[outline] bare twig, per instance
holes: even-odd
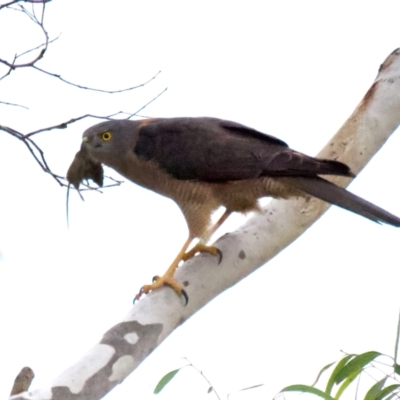
[[[106,116],[99,116],[91,114],[86,114],[75,118],[71,118],[70,120],[45,128],[42,128],[35,131],[33,131],[25,135],[22,135],[26,138],[28,138],[39,133],[49,131],[56,129],[63,129],[67,128],[67,126],[76,122],[90,117],[90,118],[101,119],[109,120],[116,116],[124,114],[126,114],[126,112],[120,111]],[[0,128],[1,130],[1,125]]]
[[[12,1],[11,1],[7,3],[1,4],[0,6],[0,10],[4,8],[7,8],[19,2],[24,1],[22,0],[14,0]]]
[[[12,106],[20,107],[28,110],[29,108],[25,106],[19,104],[13,103],[8,102],[0,101],[0,105],[1,104]]]
[[[215,389],[213,384],[211,382],[203,372],[203,371],[199,369],[194,365],[190,361],[188,358],[184,357],[187,361],[189,364],[186,366],[192,368],[199,374],[200,374],[202,378],[206,381],[209,386],[209,391],[211,388],[213,393],[214,393],[218,400],[221,400],[221,398],[218,393]]]
[[[40,48],[41,47],[45,46],[45,43],[43,43],[31,49],[27,50],[22,53],[19,54],[15,57],[17,58],[21,57],[31,52]],[[58,40],[60,38],[61,34],[60,33],[57,37],[48,41],[48,44],[51,44]]]
[[[145,82],[141,84],[127,88],[123,89],[113,90],[108,90],[93,88],[78,84],[72,82],[65,79],[61,77],[61,75],[44,70],[35,65],[32,65],[32,69],[33,68],[43,73],[56,78],[69,85],[82,89],[99,92],[112,94],[113,93],[121,93],[133,90],[144,86],[149,83],[157,77],[161,72],[162,71],[158,71],[155,75]]]
[[[13,0],[7,3],[0,4],[0,10],[4,8],[10,8],[12,5],[23,2],[32,3],[37,3],[35,4],[42,3],[47,3],[51,1],[52,0]]]
[[[28,150],[44,172],[52,176],[60,186],[67,187],[68,183],[65,177],[61,175],[56,174],[52,171],[47,163],[43,150],[39,147],[35,141],[29,137],[29,134],[25,135],[7,126],[0,125],[0,131],[4,131],[18,139],[22,141],[28,149]],[[103,186],[106,187],[118,186],[123,182],[112,178],[108,177],[113,183]],[[86,117],[90,116],[94,118],[108,119],[103,117],[91,115],[86,115],[79,118],[75,118],[73,122],[75,122]],[[101,192],[98,187],[93,187],[88,184],[83,184],[87,188],[81,190],[95,190]],[[43,131],[48,130],[55,129],[55,127],[49,127],[51,128],[40,130]],[[71,122],[72,121],[68,121],[67,124]],[[65,123],[59,125],[63,126]]]
[[[0,5],[0,10],[7,8],[16,11],[20,12],[27,16],[33,23],[39,27],[43,34],[45,39],[43,43],[13,56],[12,62],[0,58],[0,63],[9,68],[3,76],[0,76],[0,81],[9,75],[13,71],[19,68],[32,68],[44,74],[60,80],[62,82],[77,88],[87,90],[110,94],[127,92],[138,88],[143,87],[155,79],[162,72],[159,71],[144,83],[123,89],[113,90],[107,90],[94,88],[74,83],[62,77],[58,74],[50,72],[35,65],[44,55],[50,43],[56,42],[59,36],[49,41],[49,36],[44,26],[45,4],[48,0],[13,0]],[[68,186],[68,182],[64,176],[54,173],[49,166],[46,159],[43,151],[33,138],[33,136],[43,132],[66,128],[71,124],[89,117],[96,119],[107,120],[117,117],[124,117],[131,118],[150,104],[160,96],[166,89],[164,90],[143,106],[136,113],[121,111],[105,116],[86,114],[55,125],[43,128],[24,134],[8,126],[0,125],[0,131],[6,132],[24,143],[28,150],[44,172],[52,176],[60,186],[64,187]],[[30,61],[17,63],[20,58],[32,52],[36,52]],[[28,107],[18,104],[4,101],[0,101],[0,104],[28,109]],[[84,183],[82,191],[89,190],[95,190],[101,192],[99,188],[91,186],[89,183]],[[107,177],[112,182],[104,187],[116,186],[123,183],[114,179]],[[22,3],[31,3],[30,9],[26,8]]]
[[[23,142],[31,154],[44,172],[52,176],[60,186],[67,187],[68,183],[65,177],[54,173],[48,165],[43,151],[31,137],[32,136],[40,132],[50,131],[56,129],[65,129],[68,125],[88,117],[108,120],[117,115],[122,114],[122,111],[108,116],[99,116],[88,114],[75,118],[73,118],[68,121],[62,123],[25,134],[25,135],[10,127],[0,125],[0,131],[3,131]],[[122,182],[109,177],[106,178],[110,179],[113,183],[103,186],[106,187],[119,186]],[[88,184],[84,184],[85,188],[81,190],[95,190],[101,192],[98,187],[93,187]]]
[[[127,115],[126,119],[130,119],[134,116],[138,116],[137,113],[141,111],[157,99],[164,93],[166,92],[167,88],[165,89],[148,102],[142,107],[137,111],[133,113],[123,112],[125,111],[119,111],[106,116],[101,116],[90,114],[86,114],[75,118],[71,118],[70,120],[48,127],[39,129],[31,132],[22,136],[28,138],[39,133],[56,129],[65,129],[69,125],[89,117],[93,118],[98,119],[110,120],[117,116],[122,115]],[[0,126],[0,130],[3,128],[11,129],[9,128]],[[2,129],[6,131],[8,130]]]
[[[129,115],[127,118],[128,119],[132,118],[133,116],[137,116],[138,113],[144,109],[153,102],[157,99],[163,94],[167,91],[168,88],[166,88],[151,100],[139,109],[134,113]]]
[[[18,4],[18,8],[13,8],[14,10],[23,12],[33,23],[39,27],[43,34],[45,39],[44,44],[37,46],[33,49],[28,50],[20,54],[14,56],[13,61],[11,62],[0,58],[0,63],[8,67],[8,70],[0,79],[1,80],[8,76],[10,73],[18,68],[22,68],[31,67],[38,61],[43,57],[48,47],[49,41],[49,37],[43,23],[44,19],[45,7],[45,2],[41,2],[42,6],[40,19],[38,19],[36,15],[34,6],[32,6],[33,10],[32,12],[28,11],[22,4]],[[34,58],[28,62],[17,64],[16,62],[18,58],[25,54],[26,54],[35,49],[39,49],[41,46],[42,48]],[[7,3],[0,6],[0,10],[3,8],[10,8],[11,5],[16,4],[21,2],[19,1],[14,1]]]

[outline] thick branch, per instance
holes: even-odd
[[[136,304],[124,320],[105,333],[102,340],[80,361],[58,377],[51,386],[17,396],[12,399],[99,399],[117,385],[129,374],[176,328],[216,296],[245,277],[275,256],[299,236],[327,210],[327,204],[316,199],[295,199],[287,201],[272,200],[261,214],[252,218],[240,229],[219,239],[216,244],[224,255],[222,263],[216,268],[217,261],[208,255],[197,257],[187,262],[183,268],[179,268],[175,276],[185,287],[190,299],[189,303],[185,308],[183,299],[178,298],[172,290],[165,288],[152,293]],[[349,165],[353,171],[359,172],[363,167],[380,148],[400,123],[400,51],[396,50],[386,60],[382,66],[377,78],[358,107],[335,136],[329,142],[319,155],[338,159]],[[349,183],[349,179],[335,178],[335,182],[344,186]]]

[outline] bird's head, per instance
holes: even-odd
[[[127,152],[132,150],[137,137],[137,128],[141,121],[121,120],[111,120],[97,124],[89,128],[84,132],[82,140],[82,148],[85,148],[90,158],[100,163],[102,163],[112,167],[120,164],[121,160]]]

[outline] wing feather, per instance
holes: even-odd
[[[217,182],[257,178],[261,176],[315,176],[319,174],[330,174],[348,176],[353,176],[349,168],[344,164],[336,161],[316,159],[294,151],[289,148],[286,143],[272,136],[264,134],[253,129],[237,123],[213,118],[183,118],[157,119],[151,120],[140,128],[139,135],[134,150],[137,156],[142,159],[155,162],[161,168],[175,178],[181,180],[198,180],[210,182]]]

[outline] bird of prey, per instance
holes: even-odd
[[[93,179],[100,187],[104,178],[101,163],[109,166],[134,183],[170,198],[178,204],[186,220],[189,231],[189,236],[176,258],[163,276],[155,278],[152,284],[143,286],[136,297],[165,285],[169,286],[188,300],[185,292],[173,277],[178,264],[200,252],[218,255],[220,251],[212,246],[207,246],[207,241],[232,212],[246,212],[259,209],[258,200],[263,197],[286,198],[311,195],[360,215],[373,221],[400,227],[399,218],[319,176],[323,175],[354,176],[349,167],[338,161],[310,157],[290,149],[286,143],[274,137],[237,123],[215,118],[202,117],[198,118],[153,118],[136,121],[126,120],[111,120],[94,125],[84,132],[82,145],[67,173],[67,180],[78,189],[83,180]],[[221,218],[212,226],[210,215],[222,205],[226,209]],[[189,252],[190,245],[196,239],[200,240]]]

